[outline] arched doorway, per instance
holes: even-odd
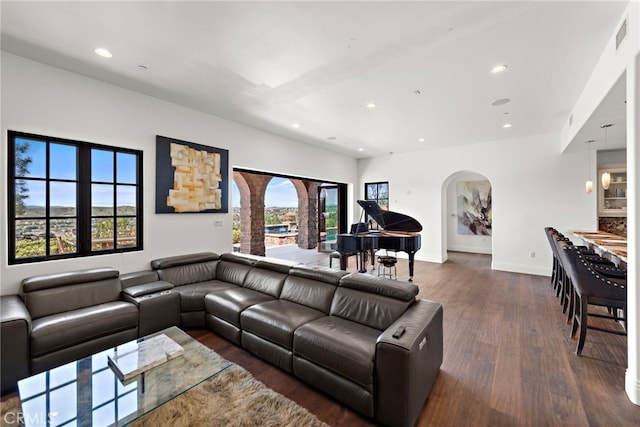
[[[282,185],[288,186],[290,193],[295,191],[297,208],[287,206],[279,208],[277,226],[286,226],[285,234],[295,235],[297,246],[301,249],[311,249],[319,247],[318,212],[318,188],[326,183],[313,180],[253,171],[234,169],[232,190],[234,250],[255,255],[265,255],[266,251],[265,238],[265,229],[268,224],[265,219],[267,212],[266,205],[275,204],[267,200],[266,193],[270,186],[276,187]],[[346,208],[339,215],[339,232],[345,231],[346,223]],[[346,184],[333,183],[342,189],[340,203],[346,205]],[[276,236],[279,243],[282,236]]]
[[[443,183],[442,190],[442,246],[443,254],[452,251],[492,254],[493,214],[493,194],[491,182],[486,176],[474,171],[458,171],[449,176]]]

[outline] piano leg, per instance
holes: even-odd
[[[365,250],[366,251],[361,251],[359,255],[360,257],[360,267],[358,271],[361,273],[365,273],[366,272],[367,258],[367,251]]]
[[[408,281],[411,282],[413,277],[414,269],[414,258],[415,252],[410,252],[408,253],[409,257],[409,276],[410,276]]]
[[[375,271],[375,265],[376,249],[371,249],[370,253],[371,259],[372,272],[374,269]]]

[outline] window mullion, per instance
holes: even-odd
[[[48,259],[51,255],[51,223],[50,188],[51,184],[50,177],[50,141],[46,141],[45,158],[45,227],[45,255]]]
[[[118,229],[117,220],[118,216],[117,211],[117,188],[118,190],[117,181],[117,157],[115,149],[113,152],[113,197],[112,201],[113,209],[113,246],[114,250],[118,251]]]
[[[7,197],[8,205],[9,226],[8,228],[9,250],[9,257],[10,261],[16,260],[16,179],[16,146],[15,138],[10,132],[9,136],[8,153],[7,166],[8,164],[7,176],[9,185],[9,189]]]
[[[78,231],[77,235],[78,243],[78,254],[87,255],[91,252],[91,148],[84,144],[78,146],[79,152],[78,173],[79,177],[78,182],[77,202],[78,212]]]

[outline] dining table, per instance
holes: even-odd
[[[617,265],[622,267],[626,266],[627,260],[627,241],[626,237],[603,231],[595,230],[588,231],[578,230],[569,230],[574,236],[582,241],[585,245],[590,247],[603,256],[609,259]]]

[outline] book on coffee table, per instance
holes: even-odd
[[[176,358],[184,353],[184,349],[178,344],[164,334],[161,334],[144,340],[137,343],[134,347],[130,349],[126,345],[124,351],[115,350],[113,355],[108,355],[108,364],[121,381],[126,381],[139,374],[168,361]]]

